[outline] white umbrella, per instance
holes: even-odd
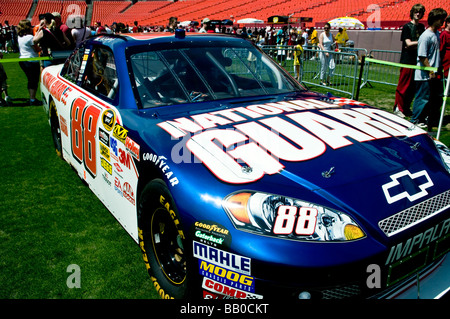
[[[183,21],[178,24],[184,27],[186,27],[190,25],[191,23],[191,21]]]
[[[251,18],[243,18],[245,19],[238,20],[237,23],[244,24],[256,24],[260,23],[258,24],[264,23],[264,21],[259,19]]]
[[[332,28],[333,27],[352,28],[357,28],[364,29],[364,25],[362,22],[355,18],[351,17],[339,17],[341,18],[337,18],[330,21],[329,22]]]

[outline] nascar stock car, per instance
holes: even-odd
[[[41,74],[41,91],[57,153],[70,164],[140,247],[146,268],[155,287],[162,298],[304,298],[416,298],[419,285],[421,297],[438,298],[450,285],[449,261],[445,259],[450,246],[450,153],[448,148],[411,123],[393,114],[350,99],[315,93],[305,89],[271,59],[246,39],[225,35],[176,32],[170,33],[103,35],[91,38],[75,49],[64,64],[46,67]]]

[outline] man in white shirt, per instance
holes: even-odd
[[[413,114],[410,121],[424,129],[427,125],[430,132],[436,121],[439,117],[439,109],[442,103],[442,85],[441,81],[436,75],[435,71],[416,70],[414,79],[416,82],[416,93],[413,108]],[[434,67],[438,68],[440,65],[440,50],[439,29],[441,28],[447,16],[447,12],[441,8],[436,8],[431,10],[428,16],[428,23],[429,27],[423,32],[418,41],[417,58],[417,66],[424,67]]]

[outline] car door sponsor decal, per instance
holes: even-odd
[[[61,82],[58,78],[47,72],[47,73],[44,74],[42,81],[43,81],[43,85],[47,88],[53,98],[60,102],[62,102],[66,106],[68,94],[72,91],[72,88],[62,81]]]
[[[68,137],[68,125],[66,119],[62,116],[60,114],[59,119],[61,131],[64,135]]]
[[[114,127],[113,132],[113,136],[123,143],[124,145],[126,140],[127,134],[128,131],[120,125],[118,124],[117,123]]]
[[[103,126],[107,131],[111,131],[113,128],[116,122],[116,116],[115,112],[111,109],[107,109],[103,111],[102,116],[102,120]]]

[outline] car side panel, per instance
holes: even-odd
[[[54,101],[58,113],[61,130],[62,153],[64,160],[74,167],[80,178],[85,182],[136,242],[138,242],[136,204],[136,193],[138,181],[138,174],[135,163],[135,159],[127,146],[133,145],[131,140],[127,138],[127,132],[123,125],[119,109],[99,99],[83,89],[59,76],[59,68],[46,68],[42,74],[41,90],[48,107],[50,100]]]

